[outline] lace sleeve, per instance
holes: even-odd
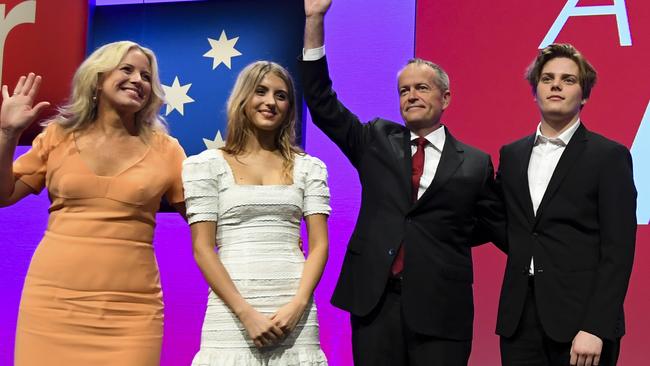
[[[188,223],[191,224],[202,221],[212,221],[216,222],[218,218],[219,198],[219,178],[223,175],[223,170],[218,161],[207,154],[209,151],[190,157],[183,162],[182,177]]]
[[[305,181],[303,207],[303,215],[306,216],[314,214],[322,214],[329,215],[331,210],[329,203],[330,197],[330,193],[327,181],[327,170],[325,165],[321,160],[307,155],[304,167],[305,171]]]

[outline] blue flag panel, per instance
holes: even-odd
[[[188,155],[196,154],[210,147],[219,147],[226,132],[226,101],[239,71],[248,64],[257,60],[272,60],[284,66],[295,76],[297,57],[301,54],[304,22],[304,6],[302,0],[282,0],[270,2],[261,2],[257,0],[221,0],[217,1],[186,2],[163,4],[137,4],[95,7],[89,38],[89,52],[106,43],[119,40],[132,40],[152,49],[158,57],[162,83],[166,92],[167,103],[160,111],[169,123],[172,135],[179,139]]]

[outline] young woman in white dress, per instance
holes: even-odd
[[[320,347],[316,309],[313,302],[313,291],[320,279],[328,256],[327,218],[330,211],[326,168],[321,161],[302,152],[294,143],[296,116],[296,98],[293,83],[287,71],[273,62],[259,61],[247,66],[238,77],[228,102],[228,129],[225,147],[218,150],[212,149],[188,158],[183,164],[183,178],[188,220],[191,226],[194,257],[211,289],[202,331],[201,346],[193,361],[192,366],[297,365],[326,365],[327,361]],[[307,227],[309,254],[306,260],[299,246],[301,221],[303,217]]]

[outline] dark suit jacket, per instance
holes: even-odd
[[[535,297],[541,324],[547,335],[558,342],[570,342],[580,329],[596,335],[601,338],[614,339],[624,335],[623,303],[633,262],[636,231],[636,191],[633,180],[631,157],[627,148],[590,131],[581,125],[570,140],[555,170],[535,216],[530,196],[527,171],[535,135],[529,136],[501,148],[499,170],[497,178],[507,211],[507,238],[509,245],[509,254],[501,293],[496,333],[507,337],[513,335],[519,323],[526,295],[530,259],[534,255],[535,271]]]
[[[367,315],[375,308],[384,292],[392,263],[401,243],[405,243],[405,252],[402,291],[403,316],[410,329],[419,333],[454,339],[467,340],[472,336],[473,309],[472,286],[473,278],[471,253],[472,235],[479,215],[498,201],[494,189],[493,168],[489,155],[460,142],[448,133],[434,180],[419,200],[413,204],[411,197],[411,160],[410,131],[402,125],[378,118],[364,124],[338,101],[329,77],[326,59],[300,63],[306,99],[314,122],[340,148],[357,170],[362,187],[361,207],[356,225],[348,246],[338,283],[332,298],[332,304],[357,316]]]

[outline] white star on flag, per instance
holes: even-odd
[[[184,104],[194,102],[194,99],[188,96],[187,94],[192,84],[180,85],[179,81],[178,76],[176,76],[171,86],[162,85],[165,94],[166,104],[167,104],[165,116],[169,115],[173,110],[177,110],[181,115],[184,115]]]
[[[207,149],[218,149],[226,145],[223,139],[219,130],[218,130],[215,136],[214,140],[203,138],[203,141]]]
[[[228,39],[223,29],[218,40],[207,38],[212,48],[202,56],[213,58],[213,63],[212,70],[216,69],[222,62],[231,70],[231,58],[242,55],[239,51],[234,48],[239,37]]]

